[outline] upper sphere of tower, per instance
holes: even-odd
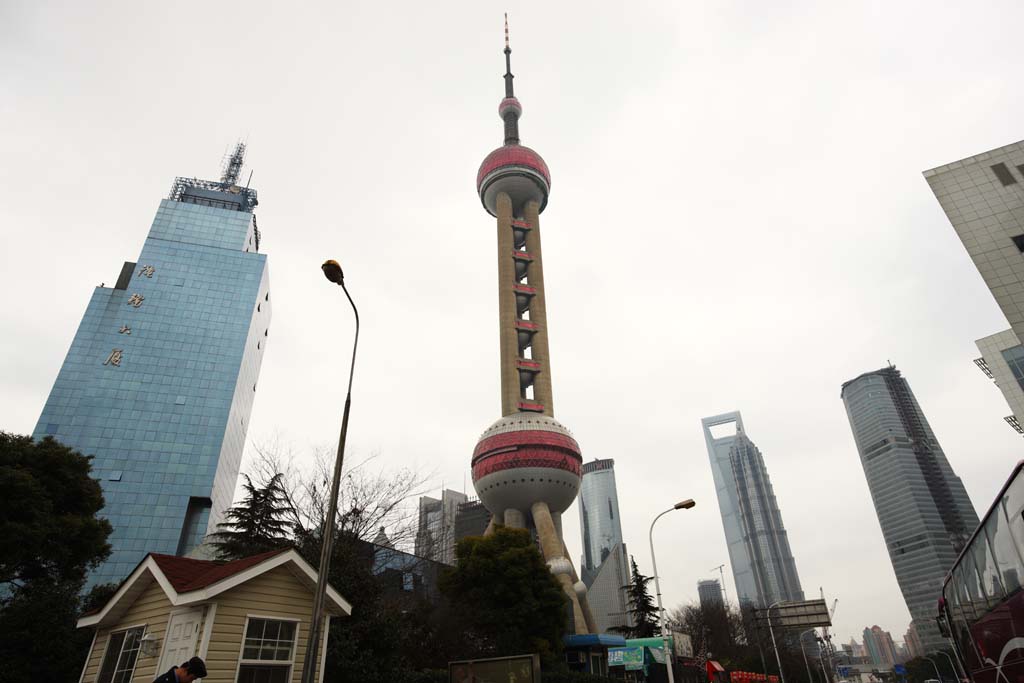
[[[507,144],[492,151],[483,161],[479,168],[477,178],[477,187],[479,195],[484,206],[490,214],[496,216],[496,200],[499,193],[504,192],[511,198],[514,209],[518,210],[529,201],[539,202],[541,212],[545,208],[551,185],[550,173],[544,160],[538,153],[526,146],[515,144]]]
[[[519,101],[516,97],[506,97],[500,102],[498,110],[499,116],[503,121],[507,113],[513,113],[517,119],[522,116],[522,107]]]

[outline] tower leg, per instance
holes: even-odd
[[[510,508],[504,511],[504,523],[506,527],[520,529],[526,527],[525,517],[521,511]]]
[[[547,503],[540,501],[533,504],[531,510],[545,560],[550,563],[556,560],[564,561],[568,565],[569,571],[573,572],[571,562],[564,552],[564,543],[558,535]],[[574,583],[569,573],[558,571],[555,574],[564,591],[571,600],[575,630],[576,634],[586,634],[591,632],[589,628],[574,587]]]
[[[584,591],[582,595],[578,594],[578,598],[584,618],[587,624],[590,633],[599,633],[589,602],[588,594]],[[572,568],[571,578],[575,586],[580,580],[575,570],[574,566],[570,564]],[[566,557],[569,556],[568,551],[563,538],[562,543],[563,551]]]
[[[491,519],[488,524],[483,534],[484,537],[487,537],[494,533],[495,526],[501,523],[496,515],[492,515]]]

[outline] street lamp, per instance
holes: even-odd
[[[313,683],[318,650],[321,638],[321,623],[333,547],[334,535],[334,527],[337,510],[340,482],[351,403],[351,393],[359,331],[359,313],[345,285],[343,270],[337,261],[329,260],[323,263],[321,267],[326,278],[331,282],[341,286],[355,314],[355,333],[347,393],[332,480],[330,498],[321,536],[322,545],[309,632],[301,679],[302,683]]]
[[[657,597],[664,658],[666,663],[668,683],[674,683],[674,673],[668,646],[668,633],[666,629],[664,610],[662,606],[662,598],[660,588],[660,583],[657,570],[653,542],[653,529],[656,522],[665,514],[681,509],[689,509],[695,507],[695,500],[687,499],[676,504],[671,508],[662,512],[653,519],[649,532],[649,539],[654,577]]]
[[[800,640],[801,651],[805,662],[805,666],[807,671],[809,683],[814,683],[814,681],[808,661],[804,645],[803,635],[809,632],[815,632],[815,628],[813,628],[802,631],[797,638]]]
[[[777,661],[781,683],[785,683],[785,680],[780,657],[778,651],[771,620],[771,609],[782,603],[784,601],[777,601],[769,606],[767,610],[767,619],[772,642]]]
[[[935,668],[937,679],[940,683],[942,683],[942,677],[938,667],[935,661],[926,655],[921,655],[926,659],[932,663],[934,668]]]
[[[953,660],[946,652],[937,650],[931,654],[942,654],[950,662],[951,668],[956,678],[960,678],[960,673],[955,664]]]

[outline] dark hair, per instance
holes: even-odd
[[[203,678],[207,676],[207,672],[204,661],[198,657],[193,657],[180,666],[192,674],[199,678]]]

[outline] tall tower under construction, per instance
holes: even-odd
[[[505,27],[505,95],[497,108],[504,125],[504,143],[484,158],[477,175],[477,192],[486,211],[496,219],[497,238],[501,397],[502,417],[487,429],[479,439],[472,458],[472,476],[476,492],[492,516],[488,531],[496,524],[535,531],[548,566],[557,577],[572,604],[575,633],[595,632],[594,623],[586,598],[586,586],[578,579],[563,541],[561,515],[575,499],[580,486],[582,459],[580,448],[570,432],[554,418],[539,215],[547,204],[551,182],[548,166],[538,153],[520,143],[518,124],[523,108],[514,93],[507,20]]]

